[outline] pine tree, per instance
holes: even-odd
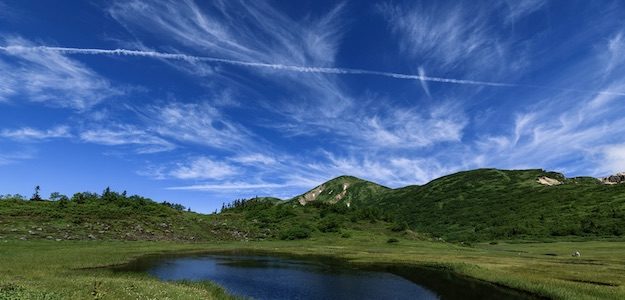
[[[35,188],[35,192],[31,198],[30,200],[33,201],[40,201],[44,200],[40,197],[40,187],[38,184]]]

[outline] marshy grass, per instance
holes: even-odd
[[[548,243],[506,242],[474,244],[470,247],[449,243],[411,240],[399,238],[399,243],[387,244],[388,237],[375,234],[357,232],[350,238],[341,238],[338,234],[315,237],[309,240],[290,241],[190,243],[98,241],[5,241],[0,243],[0,299],[226,299],[233,298],[224,289],[210,282],[164,282],[146,274],[113,272],[108,266],[119,265],[146,254],[248,250],[281,253],[296,255],[321,255],[345,259],[357,264],[389,263],[450,269],[459,274],[520,290],[542,297],[562,299],[625,299],[625,242],[615,241],[553,242]],[[572,251],[580,251],[582,257],[571,257]]]

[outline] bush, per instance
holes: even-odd
[[[339,217],[335,215],[331,215],[321,220],[318,226],[319,231],[324,232],[337,232],[341,229],[342,225],[342,221]]]
[[[408,229],[409,228],[407,223],[405,222],[398,222],[400,223],[395,223],[390,227],[391,231],[396,232],[404,231]]]
[[[310,237],[311,235],[311,229],[305,226],[295,226],[290,228],[286,229],[281,232],[280,233],[280,239],[284,240],[288,240],[305,239]]]
[[[387,241],[387,243],[391,244],[398,243],[399,243],[399,240],[395,238],[389,238]]]

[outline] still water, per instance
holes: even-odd
[[[474,299],[527,299],[527,297],[512,291],[502,289],[486,283],[466,280],[449,273],[424,269],[373,266],[357,268],[353,265],[319,258],[301,259],[249,254],[245,255],[235,254],[231,255],[205,255],[181,257],[154,257],[137,261],[124,267],[121,271],[139,271],[146,272],[162,280],[209,280],[217,283],[233,294],[254,299]]]

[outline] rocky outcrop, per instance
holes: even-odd
[[[537,178],[537,182],[543,185],[551,186],[558,185],[562,184],[562,182],[558,180],[548,177],[544,176]]]
[[[616,184],[625,183],[625,172],[621,172],[611,176],[605,177],[601,179],[602,183],[607,184]]]
[[[343,199],[347,194],[350,183],[345,182],[340,185],[341,191],[337,194],[333,195],[336,189],[336,184],[328,183],[319,186],[297,198],[298,202],[302,205],[306,205],[307,203],[315,201],[319,199],[323,199],[323,201],[327,201],[332,204],[336,203]],[[323,197],[319,198],[322,194],[323,192]],[[333,186],[335,189],[331,189]]]
[[[335,196],[333,203],[337,203],[339,201],[344,198],[347,193],[347,188],[349,187],[349,183],[343,183],[342,188],[343,189],[340,193]]]
[[[306,203],[310,202],[315,201],[320,194],[325,190],[325,186],[321,185],[312,190],[305,194],[299,197],[298,202],[302,205],[306,205]]]

